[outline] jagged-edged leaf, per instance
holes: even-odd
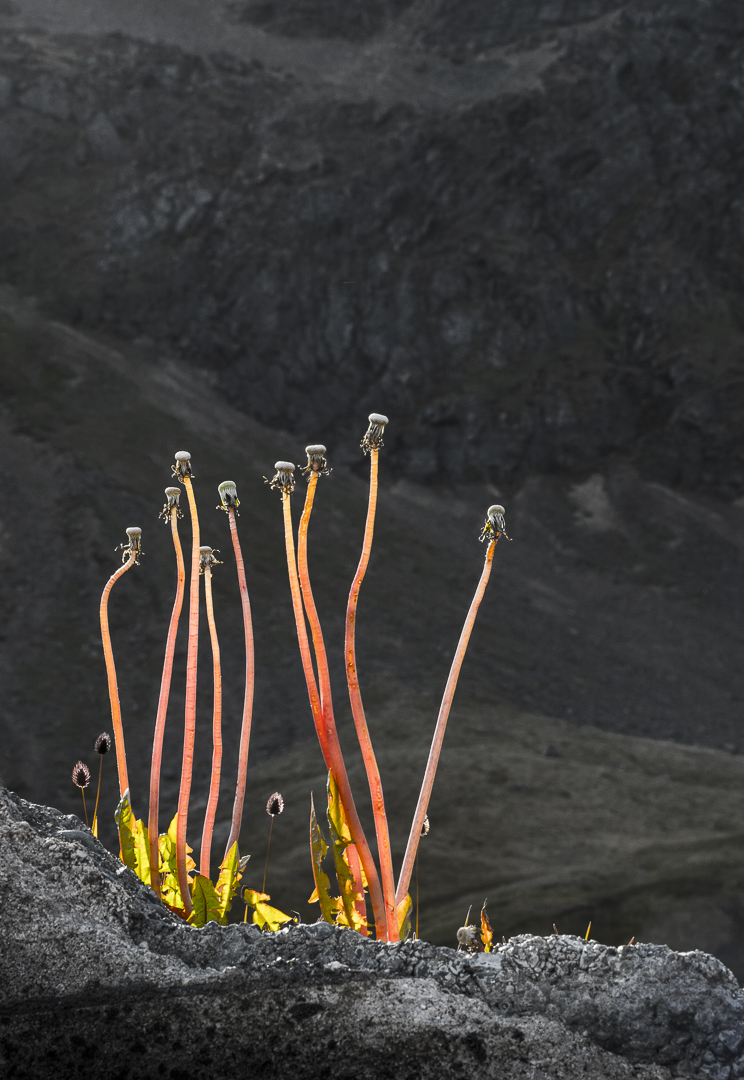
[[[294,921],[292,916],[287,915],[267,903],[270,899],[270,895],[246,888],[243,892],[243,897],[247,905],[253,909],[253,922],[262,928],[267,927],[272,931],[276,931],[288,922]]]
[[[250,856],[239,858],[237,840],[232,846],[221,864],[216,889],[220,902],[220,921],[223,925],[227,923],[227,916],[244,871]]]
[[[140,879],[147,885],[151,885],[148,831],[142,820],[135,820],[132,829],[132,836],[134,844],[135,856],[136,863],[135,872]]]
[[[345,856],[347,847],[351,844],[351,835],[337,784],[333,773],[329,771],[328,778],[328,808],[327,815],[331,838],[332,848],[336,872],[343,908],[336,920],[339,925],[346,925],[360,932],[365,922],[356,905],[359,900],[364,898],[363,885],[356,878]]]
[[[212,921],[221,922],[221,903],[219,895],[210,879],[200,874],[195,874],[191,890],[193,909],[188,921],[192,926],[201,927]]]
[[[406,941],[410,935],[411,929],[411,921],[412,901],[409,893],[397,906],[396,911],[400,941]]]
[[[132,832],[135,821],[130,802],[129,788],[124,793],[115,811],[115,820],[119,831],[120,847],[120,856],[125,865],[135,872],[137,863],[134,838]]]
[[[487,901],[485,899],[481,912],[481,939],[483,946],[483,951],[490,952],[493,947],[493,931],[486,911]]]
[[[368,936],[367,907],[364,891],[367,883],[356,845],[350,842],[344,853],[344,857],[349,866],[358,890],[360,881],[362,884],[361,896],[358,892],[355,902],[355,908],[361,920],[361,925],[357,928],[363,936]]]
[[[319,901],[323,919],[330,923],[335,923],[338,912],[341,905],[339,900],[330,896],[330,880],[322,868],[322,863],[328,852],[328,846],[317,822],[312,794],[311,795],[310,839],[313,873],[316,888],[308,903]]]
[[[161,900],[172,910],[179,914],[184,913],[184,905],[179,886],[177,872],[176,842],[177,832],[177,814],[173,819],[166,834],[161,834],[158,839],[160,859],[160,872],[162,876],[161,893]],[[187,857],[186,861],[187,875],[191,881],[191,873],[195,868],[195,863],[191,857],[192,847],[186,846]]]

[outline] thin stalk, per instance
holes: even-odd
[[[169,495],[169,502],[166,508],[170,524],[177,565],[177,588],[168,631],[154,736],[150,778],[148,832],[150,855],[151,885],[156,894],[160,896],[159,849],[159,800],[163,744],[178,626],[183,603],[185,587],[185,568],[177,521],[179,512],[177,495]]]
[[[120,795],[121,799],[129,788],[125,746],[117,679],[110,634],[108,615],[108,601],[111,590],[116,581],[138,561],[140,529],[136,529],[130,535],[130,541],[124,563],[110,577],[103,590],[100,605],[100,621],[102,642],[106,667],[119,782]]]
[[[198,515],[191,480],[189,457],[181,458],[177,457],[176,473],[186,489],[192,523],[192,546],[189,615],[183,753],[177,817],[176,852],[178,884],[187,918],[191,913],[193,908],[190,894],[186,861],[186,839],[189,801],[192,778],[195,735],[199,613],[200,537]]]
[[[96,799],[95,803],[93,819],[94,823],[96,822],[100,793],[102,773],[102,755],[99,759],[99,774],[98,778]]]
[[[212,575],[212,550],[202,547],[202,561],[204,578],[206,607],[212,649],[213,665],[213,753],[209,795],[203,830],[200,853],[200,872],[204,877],[210,878],[210,860],[213,831],[219,795],[222,755],[221,717],[222,713],[222,693],[220,651],[214,617],[211,575]]]
[[[445,689],[421,789],[408,841],[397,889],[396,897],[398,904],[406,897],[432,789],[449,714],[462,664],[472,631],[478,609],[486,589],[492,566],[498,533],[488,544],[483,570],[462,630]]]
[[[377,870],[355,807],[333,719],[322,712],[311,659],[295,556],[289,491],[282,489],[286,551],[293,606],[300,650],[313,717],[326,764],[336,778],[353,841],[356,845],[367,878],[379,940],[387,940],[387,923],[384,903]]]
[[[264,873],[262,885],[262,893],[265,893],[265,888],[271,843],[273,828],[274,816],[271,817],[270,831],[267,849],[267,856],[266,856]]]
[[[378,448],[373,445],[370,449],[370,483],[368,508],[361,557],[351,587],[347,605],[345,639],[346,675],[353,718],[365,765],[372,803],[378,847],[383,892],[385,901],[389,938],[392,942],[399,940],[396,910],[394,874],[388,824],[385,807],[381,779],[365,716],[357,674],[355,642],[356,613],[360,588],[369,562],[373,537],[378,487]]]
[[[86,803],[84,789],[81,788],[81,792],[84,806],[84,814],[86,825],[89,828],[89,823],[88,819]]]
[[[246,778],[251,730],[254,689],[254,675],[255,667],[253,634],[250,601],[246,581],[244,564],[238,534],[236,520],[236,504],[227,507],[241,598],[243,617],[246,661],[245,670],[245,689],[236,788],[233,806],[231,827],[225,855],[239,838],[241,828],[246,786]]]

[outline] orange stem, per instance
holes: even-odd
[[[464,624],[449,674],[441,704],[424,777],[410,833],[398,884],[396,898],[399,904],[407,895],[411,877],[436,772],[448,718],[462,664],[472,631],[478,609],[486,589],[491,570],[496,542],[495,538],[489,543],[481,576]]]
[[[187,917],[191,914],[193,907],[190,894],[186,861],[186,838],[189,801],[192,777],[195,735],[199,608],[200,537],[197,510],[190,476],[186,476],[181,479],[187,492],[192,526],[192,548],[185,704],[185,721],[182,766],[177,819],[176,851],[178,884]]]
[[[211,567],[207,564],[204,573],[206,607],[212,648],[214,693],[213,700],[213,745],[212,768],[209,795],[203,830],[200,854],[200,872],[204,877],[210,878],[210,860],[213,829],[219,795],[222,755],[221,717],[222,713],[222,692],[220,654],[219,645],[214,618],[211,578]]]
[[[371,795],[380,863],[382,885],[386,908],[389,940],[398,941],[399,937],[395,897],[395,885],[389,831],[384,801],[381,779],[370,737],[360,692],[356,664],[355,641],[356,612],[360,588],[369,562],[374,529],[377,498],[378,448],[370,448],[370,483],[368,508],[361,557],[351,588],[347,606],[345,640],[346,672],[350,703],[367,775]]]
[[[323,713],[311,660],[295,554],[289,493],[282,492],[284,515],[285,539],[290,586],[299,644],[312,712],[322,751],[328,768],[333,772],[337,782],[353,841],[357,847],[367,879],[374,912],[378,938],[385,941],[387,937],[387,923],[384,904],[377,871],[354,804],[333,717]]]
[[[228,513],[237,569],[243,614],[246,660],[245,691],[239,751],[238,774],[233,808],[231,828],[227,843],[225,855],[239,838],[241,827],[246,785],[246,776],[251,729],[254,688],[254,649],[251,610],[242,553],[239,541],[234,507],[230,507]]]
[[[151,877],[151,886],[158,896],[160,895],[159,851],[159,800],[163,743],[170,689],[177,632],[185,592],[185,569],[182,549],[178,532],[177,517],[177,506],[172,506],[170,512],[170,523],[177,564],[177,588],[168,631],[154,736],[150,781],[150,795],[148,825]]]
[[[111,576],[103,590],[100,606],[100,619],[102,642],[107,672],[110,703],[119,781],[120,795],[122,799],[129,787],[123,729],[117,679],[108,621],[108,603],[109,595],[114,584],[134,563],[136,554],[132,551],[126,561]]]

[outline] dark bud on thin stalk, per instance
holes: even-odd
[[[94,747],[96,753],[102,756],[106,754],[110,751],[112,743],[111,736],[105,732],[98,736],[95,742]]]
[[[221,502],[221,505],[216,508],[223,509],[227,514],[231,508],[237,513],[240,503],[237,494],[236,482],[227,480],[218,485],[218,490]]]
[[[276,791],[270,797],[266,806],[266,812],[272,818],[282,813],[284,809],[284,801],[282,795]]]
[[[385,426],[389,423],[388,418],[382,414],[372,413],[368,416],[369,423],[369,427],[360,445],[364,453],[368,453],[373,449],[380,449],[383,445],[383,435]]]
[[[504,508],[503,506],[496,504],[488,508],[486,519],[479,538],[480,542],[497,540],[501,534],[508,540],[510,539],[505,531]]]
[[[173,476],[182,482],[185,477],[193,477],[194,476],[190,462],[191,456],[189,452],[185,451],[180,451],[175,454],[176,463],[172,467]]]
[[[82,761],[78,761],[72,771],[72,781],[78,788],[83,789],[89,785],[91,777],[90,770]]]
[[[183,516],[179,503],[181,488],[169,486],[165,490],[166,502],[159,516],[162,518],[165,523],[169,522],[172,508],[176,507],[176,516],[180,518]]]
[[[207,567],[211,567],[222,563],[223,562],[215,557],[219,554],[219,549],[212,549],[209,545],[200,546],[200,565],[199,570],[200,574],[204,573]]]
[[[294,464],[284,461],[279,461],[275,463],[275,475],[269,483],[271,488],[280,490],[284,494],[291,494],[295,486],[294,472],[295,468]]]
[[[122,544],[115,550],[122,550],[122,562],[126,562],[132,556],[135,565],[139,565],[139,558],[143,553],[141,549],[141,528],[137,527],[130,527],[125,530],[129,538],[127,544]]]
[[[325,456],[326,452],[326,447],[321,444],[310,444],[305,449],[308,459],[307,465],[302,470],[308,477],[314,473],[320,475],[327,475],[332,471],[329,466]]]

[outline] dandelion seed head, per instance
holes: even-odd
[[[141,537],[142,531],[140,527],[128,527],[126,531],[128,538],[128,543],[119,545],[119,547],[122,551],[122,562],[132,557],[135,564],[139,564],[139,557],[142,553],[141,546]]]
[[[78,761],[75,765],[72,771],[72,781],[78,788],[83,789],[89,785],[91,777],[90,770],[82,761]]]
[[[222,481],[218,486],[218,491],[221,502],[221,508],[228,512],[231,508],[236,511],[240,505],[235,482],[230,480]]]
[[[102,732],[97,738],[94,745],[95,752],[102,756],[106,754],[110,751],[112,743],[111,736],[106,732]]]
[[[505,531],[505,512],[504,507],[499,504],[494,504],[488,508],[486,519],[481,533],[479,537],[480,541],[489,541],[497,539],[501,534],[508,540],[509,538]]]
[[[191,456],[189,452],[185,451],[178,451],[175,455],[176,464],[172,467],[172,471],[175,477],[182,481],[185,477],[192,477],[193,473],[191,465]]]
[[[277,461],[274,466],[276,471],[274,476],[270,482],[270,487],[281,490],[283,494],[291,494],[295,486],[295,480],[294,476],[295,464],[285,461]]]
[[[220,552],[208,545],[202,545],[200,548],[200,573],[204,573],[207,568],[211,569],[212,566],[220,564],[222,562],[215,557]]]
[[[305,451],[308,459],[307,464],[302,471],[308,475],[315,473],[319,475],[327,475],[331,472],[326,457],[326,447],[321,444],[312,444],[305,447]]]
[[[383,436],[384,430],[389,421],[386,415],[375,413],[371,413],[368,418],[369,426],[365,435],[361,442],[361,447],[365,453],[369,453],[373,449],[380,449],[383,445]]]
[[[171,512],[175,507],[177,517],[183,517],[179,504],[181,489],[173,486],[165,487],[166,501],[159,516],[167,523],[170,520]]]
[[[269,798],[266,805],[266,812],[272,818],[282,813],[284,809],[284,801],[282,795],[278,792],[274,792]]]

